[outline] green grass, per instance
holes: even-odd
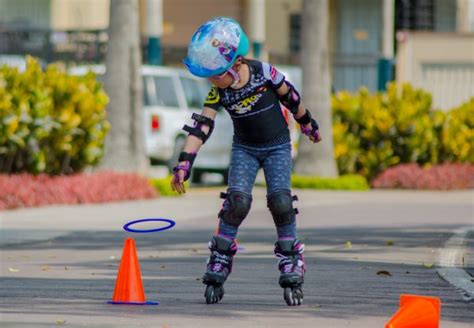
[[[171,175],[167,177],[160,179],[151,179],[149,180],[151,185],[156,189],[160,196],[179,196],[181,195],[172,190],[170,184],[172,176]],[[185,183],[185,187],[187,190],[188,186],[188,184],[186,181]]]
[[[315,189],[338,190],[368,190],[370,189],[369,185],[367,181],[363,176],[357,175],[345,175],[335,178],[325,178],[314,176],[303,176],[293,175],[291,179],[291,183],[293,188],[310,189]]]

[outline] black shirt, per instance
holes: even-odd
[[[203,105],[218,111],[220,107],[224,107],[231,117],[234,125],[234,142],[241,144],[257,147],[261,147],[282,144],[290,141],[288,126],[282,112],[276,91],[285,81],[284,75],[278,71],[270,64],[254,60],[245,59],[245,63],[249,65],[249,80],[242,88],[236,89],[229,88],[221,89],[215,86],[212,87]]]

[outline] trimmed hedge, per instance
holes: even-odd
[[[447,113],[445,127],[442,136],[442,140],[444,149],[443,159],[447,161],[454,162],[474,163],[474,97],[467,102],[452,110]]]
[[[457,108],[447,113],[432,109],[431,95],[421,89],[414,88],[408,84],[399,85],[390,83],[386,92],[370,94],[366,88],[360,89],[357,93],[339,92],[332,97],[334,152],[340,174],[361,174],[370,180],[386,169],[402,163],[416,163],[420,165],[431,165],[447,162],[465,162],[474,163],[474,98]]]
[[[86,166],[96,165],[103,155],[105,137],[109,129],[105,109],[109,99],[93,73],[82,76],[69,76],[57,66],[50,64],[44,72],[35,59],[28,57],[26,70],[22,72],[7,66],[0,67],[0,173],[14,173],[27,172],[35,174],[43,173],[50,174],[69,174],[82,171]]]
[[[377,188],[404,189],[450,190],[459,189],[470,189],[474,188],[474,165],[470,164],[447,164],[439,165],[423,168],[415,164],[403,164],[388,169],[381,174],[372,182],[372,187]]]
[[[33,207],[57,204],[71,204],[94,203],[153,198],[158,196],[155,189],[151,186],[146,178],[130,173],[99,172],[94,174],[79,174],[67,176],[61,176],[53,177],[43,174],[34,176],[29,174],[9,175],[0,175],[0,210],[24,207]]]
[[[312,189],[318,189],[341,190],[369,190],[369,185],[367,181],[363,176],[357,175],[345,175],[335,178],[324,178],[308,176],[303,176],[293,175],[291,178],[291,183],[293,188]]]

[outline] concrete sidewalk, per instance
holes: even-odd
[[[2,266],[1,270],[0,311],[2,327],[49,327],[65,323],[69,327],[233,327],[381,327],[397,309],[399,294],[407,293],[437,296],[442,300],[442,327],[474,327],[474,304],[436,274],[437,252],[458,228],[473,226],[472,192],[404,192],[397,191],[343,192],[296,191],[300,199],[298,222],[300,238],[305,242],[308,271],[304,288],[306,302],[299,308],[290,308],[284,303],[272,252],[275,234],[272,220],[266,208],[265,189],[254,189],[254,205],[239,234],[239,242],[243,249],[236,257],[234,271],[226,285],[226,294],[221,304],[209,305],[204,304],[204,286],[200,280],[208,254],[206,245],[215,228],[216,214],[220,208],[219,189],[192,189],[186,196],[145,201],[98,205],[53,207],[0,212]],[[124,238],[130,235],[122,231],[122,224],[141,217],[161,217],[173,219],[178,223],[173,230],[157,234],[135,235],[147,298],[162,302],[159,306],[137,307],[109,305],[105,303],[111,298]],[[387,270],[392,276],[376,274]]]

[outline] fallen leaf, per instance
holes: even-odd
[[[349,241],[346,242],[344,247],[347,249],[351,249],[352,247],[352,243]]]
[[[161,269],[166,269],[166,265],[161,265]]]
[[[426,268],[431,269],[429,268],[433,268],[434,264],[435,263],[424,263],[423,261],[423,266]]]
[[[46,265],[43,265],[41,269],[43,271],[49,271],[50,269],[50,267]]]
[[[16,273],[16,272],[20,272],[20,270],[12,267],[8,267],[9,272]]]
[[[64,269],[65,270],[69,270],[69,267],[65,266]]]
[[[385,243],[386,246],[393,246],[394,244],[395,243],[391,240],[387,240]]]
[[[61,325],[65,325],[67,321],[63,319],[57,319],[56,322],[56,324]]]
[[[379,272],[378,270],[377,275],[382,276],[392,276],[392,275],[389,271],[383,270],[380,271]]]
[[[198,249],[194,248],[193,247],[192,252],[197,253],[198,251]]]

